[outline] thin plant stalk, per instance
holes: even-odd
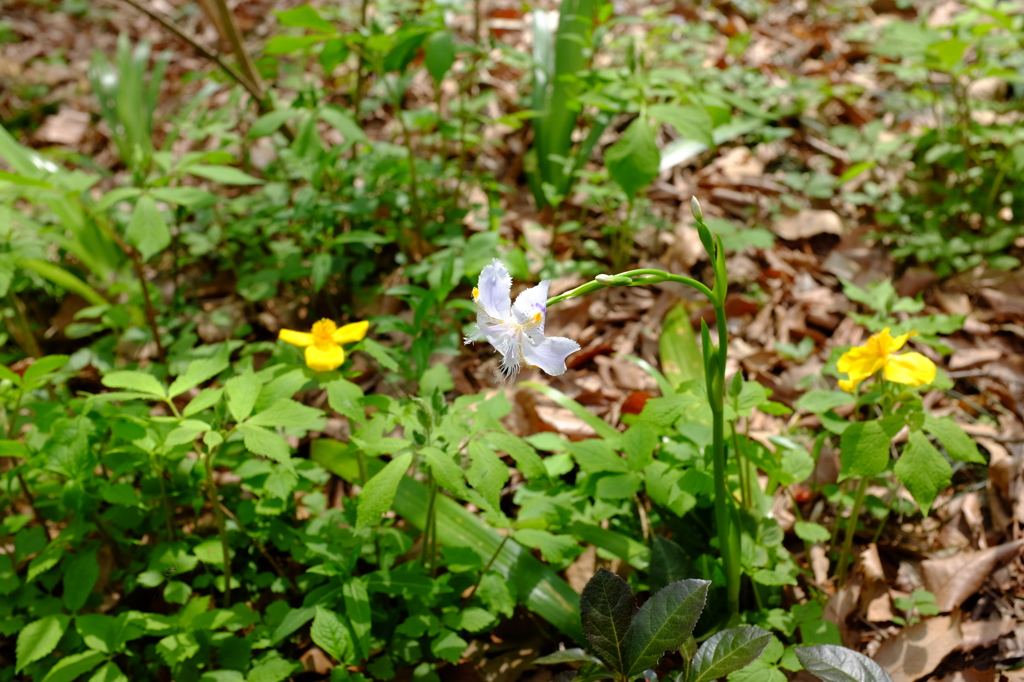
[[[859,483],[853,507],[846,527],[843,544],[838,562],[837,575],[837,586],[844,586],[847,575],[847,565],[851,554],[853,541],[860,514],[866,495],[868,486],[870,482],[870,477],[864,476]]]
[[[718,337],[717,347],[713,344],[706,324],[702,323],[703,350],[708,401],[712,412],[712,454],[714,473],[714,512],[718,539],[726,576],[727,607],[730,613],[738,613],[741,582],[740,543],[739,529],[734,499],[728,487],[727,476],[727,457],[724,432],[725,374],[728,346],[725,306],[728,281],[726,276],[724,248],[720,237],[713,236],[703,219],[699,204],[694,197],[691,204],[700,237],[713,265],[714,283],[711,288],[692,278],[647,268],[631,270],[615,275],[602,275],[568,292],[548,299],[548,306],[610,286],[642,286],[667,282],[673,282],[690,286],[706,296],[714,308]]]
[[[495,551],[489,559],[487,563],[482,569],[475,584],[466,594],[463,600],[463,605],[467,604],[479,587],[485,574],[488,572],[495,561],[500,554],[505,545],[511,537],[510,531],[502,539]]]
[[[224,591],[224,609],[230,608],[231,598],[231,572],[230,549],[227,534],[225,518],[220,500],[218,488],[214,479],[213,470],[213,460],[216,450],[215,448],[208,448],[204,460],[207,477],[207,493],[214,512],[217,527],[220,538],[223,556],[223,570],[225,582]]]

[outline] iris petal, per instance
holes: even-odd
[[[313,334],[286,329],[282,329],[279,333],[279,339],[290,344],[301,347],[311,346],[314,342]]]
[[[332,340],[339,344],[356,342],[362,340],[365,336],[367,332],[369,324],[366,320],[345,325],[335,331],[332,335]]]
[[[478,296],[476,300],[486,314],[497,320],[506,320],[510,317],[511,301],[510,294],[512,279],[507,269],[498,259],[494,259],[492,263],[484,268],[480,276],[478,284]]]
[[[570,339],[562,337],[549,337],[539,344],[525,343],[522,347],[523,360],[528,364],[538,367],[550,375],[562,375],[566,370],[565,362],[567,355],[580,350],[580,344]]]
[[[336,369],[344,362],[345,354],[340,345],[332,345],[324,349],[320,349],[313,345],[306,347],[305,354],[306,365],[315,371],[328,371]]]
[[[884,373],[886,380],[912,386],[918,386],[934,382],[937,372],[935,364],[928,357],[916,352],[910,352],[901,355],[891,356],[886,363]]]

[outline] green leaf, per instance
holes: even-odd
[[[196,187],[167,187],[150,189],[149,193],[157,200],[183,206],[194,209],[206,207],[217,203],[218,199],[217,195]]]
[[[282,26],[300,27],[323,33],[335,33],[336,29],[332,23],[321,17],[317,10],[308,5],[302,5],[292,9],[274,12]]]
[[[794,404],[797,409],[817,414],[845,405],[852,405],[856,402],[856,398],[853,394],[842,391],[826,390],[815,389],[807,392]]]
[[[691,560],[684,550],[675,542],[662,536],[656,535],[652,543],[651,550],[649,578],[650,586],[652,592],[659,590],[671,583],[682,580],[696,572]]]
[[[377,523],[383,513],[390,509],[400,484],[412,461],[412,452],[407,452],[393,459],[364,486],[358,497],[356,529],[361,529]]]
[[[210,425],[200,420],[183,419],[174,430],[167,434],[164,441],[164,445],[168,447],[173,447],[194,441],[196,437],[210,429]]]
[[[289,677],[301,665],[296,662],[283,659],[277,651],[271,651],[252,667],[247,676],[246,682],[282,682]]]
[[[131,219],[125,233],[126,240],[140,252],[143,261],[162,251],[171,244],[171,234],[155,201],[151,196],[143,195],[138,200],[134,208]]]
[[[65,355],[49,355],[37,360],[25,370],[22,381],[26,390],[30,390],[42,385],[41,380],[48,375],[61,369],[69,361],[69,356]]]
[[[349,621],[349,625],[354,637],[355,660],[366,660],[370,656],[371,641],[372,615],[368,592],[364,580],[359,578],[352,578],[343,585],[343,590],[345,609],[345,614]]]
[[[436,656],[453,664],[457,663],[468,645],[466,641],[453,631],[445,629],[442,629],[441,633],[431,642],[431,653]]]
[[[246,421],[247,425],[290,428],[303,428],[307,430],[318,430],[324,427],[324,416],[321,410],[304,405],[296,401],[285,398],[277,401],[264,410],[251,417]]]
[[[249,423],[244,423],[238,427],[238,431],[242,433],[245,446],[250,452],[267,457],[281,463],[289,461],[291,457],[291,449],[287,442],[280,435],[262,427],[256,426]]]
[[[244,421],[251,415],[263,383],[258,376],[250,369],[243,374],[233,377],[226,382],[224,388],[227,395],[227,406],[234,420],[239,423]]]
[[[841,481],[851,477],[874,476],[885,470],[889,461],[891,439],[899,432],[904,422],[900,417],[889,417],[881,419],[851,424],[843,433],[840,440],[841,454],[841,473],[839,479]]]
[[[69,611],[76,612],[83,607],[99,576],[99,567],[96,557],[96,550],[84,551],[65,559],[63,569],[63,596],[65,605]]]
[[[26,625],[18,635],[16,646],[16,660],[15,675],[31,663],[36,661],[48,655],[54,650],[67,628],[71,617],[61,614],[47,616]]]
[[[772,634],[758,627],[742,626],[721,631],[713,635],[702,644],[692,662],[691,673],[688,682],[709,682],[725,676],[748,665],[759,657],[772,639]]]
[[[570,442],[568,448],[583,472],[590,474],[605,472],[617,472],[624,473],[629,470],[628,462],[618,454],[607,440],[594,438],[580,441]]]
[[[580,599],[580,615],[584,633],[592,648],[605,664],[615,671],[623,672],[629,668],[629,659],[627,653],[627,633],[634,615],[637,611],[633,593],[627,582],[617,575],[601,567],[585,586]]]
[[[695,105],[671,105],[663,104],[650,106],[647,111],[657,122],[671,125],[681,137],[700,142],[711,148],[715,145],[712,133],[714,124],[706,109]]]
[[[168,397],[173,398],[213,378],[229,366],[229,353],[225,347],[223,352],[213,357],[193,361],[189,364],[185,373],[177,377],[168,390]]]
[[[986,461],[979,451],[975,443],[952,417],[937,418],[930,414],[926,414],[923,429],[935,436],[942,444],[950,458],[956,461],[971,462],[985,465]]]
[[[513,531],[513,538],[519,543],[526,547],[538,549],[543,557],[552,567],[559,568],[567,566],[571,561],[583,551],[575,537],[564,535],[556,535],[545,530],[533,528],[525,528]]]
[[[174,667],[191,658],[199,652],[200,646],[193,634],[188,632],[182,632],[167,636],[158,641],[155,649],[168,665]]]
[[[155,377],[150,374],[139,371],[123,370],[110,372],[103,376],[102,382],[105,387],[116,389],[125,389],[150,394],[163,399],[166,395],[166,387]]]
[[[347,112],[334,105],[327,105],[317,109],[317,116],[341,134],[346,142],[350,143],[367,141],[368,139],[365,133],[354,118]]]
[[[87,651],[63,657],[43,678],[41,682],[70,682],[85,673],[94,668],[101,662],[106,659],[106,654],[96,651]]]
[[[456,463],[451,454],[435,447],[428,446],[421,448],[420,452],[439,485],[460,499],[468,499],[468,492],[465,483],[465,475],[461,467]]]
[[[803,668],[825,682],[892,682],[892,678],[879,664],[864,655],[841,646],[824,644],[820,645],[796,648],[795,653]]]
[[[316,605],[315,617],[310,632],[313,641],[322,649],[340,663],[345,664],[350,662],[350,653],[352,649],[352,642],[348,627],[336,613]]]
[[[533,446],[522,439],[511,434],[499,432],[491,432],[484,435],[484,440],[494,449],[505,452],[511,456],[516,463],[516,467],[529,482],[547,478],[547,471],[541,458],[537,453]]]
[[[484,609],[479,607],[471,607],[457,611],[445,613],[443,619],[444,624],[453,629],[459,631],[466,631],[475,633],[481,632],[489,627],[496,620],[496,616]]]
[[[340,414],[356,422],[364,422],[366,418],[363,402],[364,394],[359,386],[345,379],[337,379],[326,384],[329,406]]]
[[[182,412],[183,417],[190,417],[215,405],[221,399],[223,392],[223,388],[207,388],[202,390],[187,404]]]
[[[622,438],[622,448],[627,456],[627,462],[630,471],[641,471],[652,461],[654,451],[658,443],[658,434],[653,426],[645,422],[640,422],[627,429]]]
[[[193,555],[204,563],[222,567],[224,563],[224,555],[223,546],[219,538],[212,538],[202,542],[193,548]]]
[[[111,661],[99,669],[87,682],[129,682],[129,679],[114,662]]]
[[[256,185],[263,184],[263,181],[252,176],[232,166],[216,165],[197,165],[188,167],[185,171],[190,174],[211,180],[226,185]]]
[[[488,447],[478,440],[470,441],[468,449],[471,464],[466,472],[466,478],[470,486],[481,494],[485,502],[491,507],[491,511],[496,513],[500,512],[500,493],[509,477],[508,468],[492,449]]]
[[[436,84],[440,83],[455,62],[455,49],[451,33],[446,30],[441,30],[430,35],[425,44],[425,59],[426,67]]]
[[[895,475],[907,488],[923,512],[926,516],[939,491],[951,484],[952,469],[946,460],[930,442],[922,431],[911,431],[908,442],[894,468]]]
[[[690,636],[703,609],[710,581],[690,579],[671,583],[653,596],[642,606],[632,621],[626,635],[626,646],[628,666],[627,676],[632,678],[655,666],[666,650],[676,650]]]
[[[674,389],[684,382],[704,378],[703,357],[686,309],[683,305],[679,304],[669,309],[662,321],[662,330],[659,340],[659,353],[662,370]],[[663,395],[667,396],[670,394],[663,391]]]
[[[247,138],[252,139],[269,135],[275,132],[286,122],[291,118],[297,115],[299,112],[293,109],[278,109],[267,113],[260,117],[250,128],[247,134]]]
[[[612,178],[630,198],[635,197],[639,191],[658,178],[660,157],[655,138],[655,129],[647,123],[646,117],[641,116],[634,120],[624,132],[621,138],[605,151],[605,163]]]
[[[826,542],[831,539],[831,534],[828,529],[821,525],[816,523],[801,521],[797,521],[794,525],[794,530],[797,536],[804,541],[813,543],[822,542]]]

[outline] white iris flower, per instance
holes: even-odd
[[[510,295],[512,279],[507,269],[497,258],[481,272],[477,288],[473,288],[473,298],[478,308],[476,329],[466,338],[466,342],[486,340],[503,355],[499,373],[505,380],[517,374],[521,366],[538,367],[551,375],[562,375],[566,370],[565,358],[580,349],[580,344],[566,337],[544,337],[546,306],[550,281],[546,280],[535,286],[520,293],[513,305]]]

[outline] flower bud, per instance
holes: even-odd
[[[691,210],[694,218],[698,221],[703,221],[703,217],[702,210],[696,196],[692,196],[691,201]]]
[[[595,281],[608,286],[629,286],[633,281],[629,276],[600,274],[594,277]]]

